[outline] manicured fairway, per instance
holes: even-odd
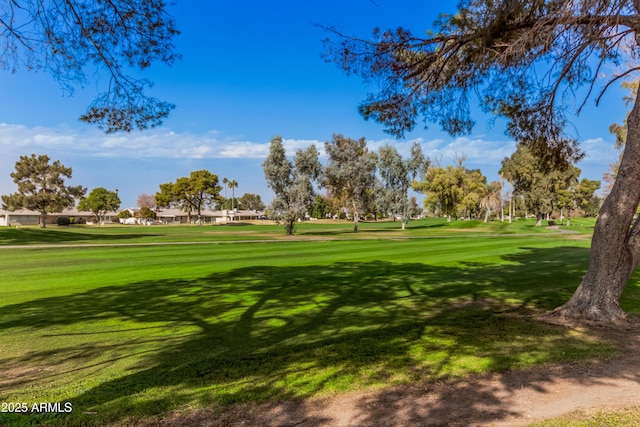
[[[129,422],[133,419],[161,416],[168,411],[209,405],[222,411],[230,403],[266,401],[317,395],[408,382],[427,382],[468,373],[514,369],[538,364],[612,356],[614,347],[585,334],[537,322],[531,316],[559,305],[570,296],[586,268],[589,240],[557,233],[522,236],[495,236],[440,227],[443,237],[428,237],[429,222],[401,237],[372,231],[364,240],[306,240],[294,241],[146,246],[21,248],[0,250],[0,394],[3,402],[72,402],[73,413],[34,415],[0,414],[0,424],[57,423],[75,425]],[[133,228],[128,232],[140,243],[171,228],[157,228],[150,231]],[[638,312],[633,296],[639,291],[635,280],[625,295],[625,310]],[[39,239],[36,230],[30,230],[29,243],[58,242],[52,234]],[[344,232],[326,228],[307,231],[306,238]],[[198,233],[196,227],[168,232],[182,235],[178,242]],[[227,229],[221,240],[238,239]],[[13,238],[4,234],[4,245]],[[94,237],[94,229],[83,233]],[[104,237],[90,238],[101,243]]]

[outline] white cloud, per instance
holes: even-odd
[[[608,141],[601,137],[599,138],[594,138],[583,140],[580,144],[581,149],[585,152],[585,156],[580,163],[591,164],[602,164],[607,165],[610,163],[617,161],[620,151],[615,148],[613,141]]]
[[[249,142],[231,142],[222,148],[219,152],[219,157],[236,158],[262,158],[266,156],[268,152],[268,145]]]
[[[47,128],[0,123],[0,145],[5,153],[12,153],[15,157],[33,152],[60,153],[101,158],[159,158],[182,159],[249,158],[264,158],[268,153],[269,142],[244,141],[223,136],[218,131],[211,131],[200,135],[187,132],[175,132],[165,128],[138,133],[106,135],[94,129],[88,129],[80,131],[65,127]],[[514,150],[514,143],[507,141],[486,141],[481,138],[458,138],[451,141],[436,139],[427,141],[420,138],[408,141],[399,141],[391,139],[371,140],[367,141],[370,149],[376,151],[384,144],[395,146],[402,155],[407,156],[413,142],[418,142],[427,156],[448,163],[456,156],[466,156],[469,163],[488,164],[498,162]],[[282,141],[289,156],[293,156],[298,149],[304,149],[314,143],[324,159],[324,141],[312,139],[286,139]]]

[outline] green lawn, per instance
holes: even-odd
[[[253,240],[280,240],[290,238],[283,233],[283,225],[235,223],[231,225],[154,226],[150,227],[111,225],[101,227],[89,226],[72,226],[66,227],[50,226],[44,230],[35,227],[5,228],[0,233],[0,246],[11,245],[76,244],[114,244],[127,245],[143,243],[188,242],[219,242]],[[423,237],[448,236],[460,231],[468,235],[505,234],[536,234],[557,233],[544,227],[535,227],[535,220],[518,220],[511,224],[505,222],[459,221],[447,223],[445,219],[429,219],[410,222],[408,230],[402,231],[400,222],[382,221],[360,222],[360,232],[356,235],[352,234],[353,224],[348,221],[336,221],[329,224],[323,223],[307,222],[296,224],[296,238],[336,238]],[[594,221],[589,219],[583,220],[576,219],[568,229],[591,233]]]
[[[616,347],[591,335],[536,322],[531,315],[556,307],[570,296],[587,267],[589,241],[580,235],[534,230],[531,221],[511,224],[469,222],[449,224],[433,220],[413,223],[411,229],[402,234],[393,223],[366,223],[358,239],[346,231],[350,224],[302,224],[295,240],[281,240],[282,228],[269,226],[209,227],[137,227],[22,229],[0,229],[0,241],[3,245],[48,243],[50,247],[0,249],[0,391],[3,402],[72,402],[73,413],[19,416],[0,412],[0,425],[40,423],[74,425],[128,423],[133,419],[154,417],[171,410],[209,406],[220,409],[237,402],[259,402],[308,397],[357,389],[412,382],[427,382],[477,372],[500,371],[548,363],[614,356]],[[197,242],[190,244],[84,247],[59,246],[55,243],[106,243]],[[623,303],[626,311],[639,312],[634,296],[639,292],[637,279],[628,286]],[[271,239],[261,242],[229,241]]]

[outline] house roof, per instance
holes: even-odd
[[[216,211],[205,210],[201,211],[201,217],[227,217],[231,216],[238,217],[254,216],[258,216],[263,214],[263,212],[256,212],[248,210],[239,210],[235,212],[228,210],[218,210]],[[187,212],[180,209],[160,209],[156,211],[157,217],[183,217],[187,216]],[[191,212],[191,217],[197,217],[197,212]]]
[[[5,209],[0,209],[0,215],[10,215],[29,216],[40,215],[40,211],[25,209],[19,209],[14,211],[10,211]],[[68,216],[91,216],[94,214],[89,211],[80,211],[75,208],[71,209],[65,209],[61,212],[49,213],[49,215]],[[109,211],[104,215],[117,215],[117,211]]]

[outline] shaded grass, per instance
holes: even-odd
[[[308,397],[366,387],[381,387],[399,383],[431,381],[477,372],[500,371],[547,363],[612,356],[613,346],[584,334],[536,322],[528,315],[555,307],[568,299],[586,268],[588,242],[562,240],[559,236],[544,235],[537,237],[470,238],[258,243],[148,247],[29,249],[11,250],[0,259],[0,364],[7,375],[0,380],[0,394],[9,401],[71,401],[75,407],[72,414],[20,417],[0,415],[0,423],[100,424],[156,415],[187,405],[194,407]],[[635,300],[628,299],[626,310],[634,309]],[[637,292],[636,281],[629,289]]]

